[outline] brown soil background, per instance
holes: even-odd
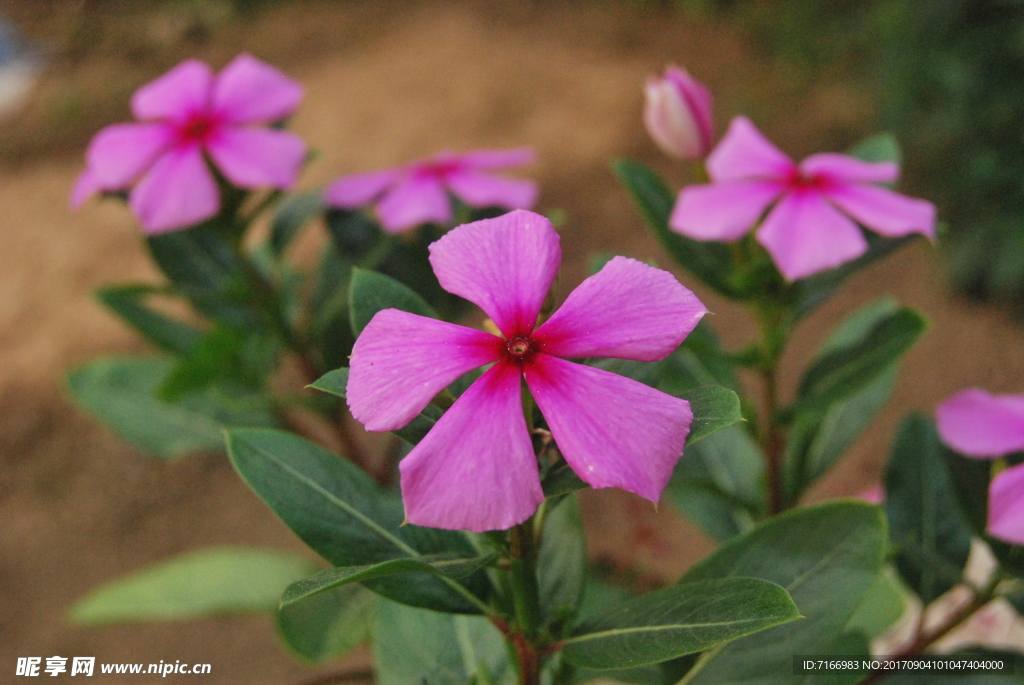
[[[9,682],[17,656],[96,656],[99,662],[187,661],[213,664],[211,676],[174,676],[206,683],[300,683],[332,667],[311,670],[285,655],[266,616],[226,617],[183,623],[85,629],[67,623],[66,608],[95,585],[182,552],[214,544],[252,544],[304,552],[304,547],[241,483],[222,455],[205,455],[164,463],[141,456],[70,404],[62,388],[65,369],[103,353],[142,350],[143,344],[91,299],[91,289],[112,281],[156,280],[128,211],[114,203],[92,203],[75,214],[66,205],[86,141],[100,126],[128,118],[127,97],[135,88],[191,54],[219,66],[243,49],[274,63],[306,85],[308,95],[292,126],[321,152],[301,183],[314,188],[339,174],[388,166],[442,149],[533,145],[541,159],[528,173],[542,183],[541,209],[565,209],[563,294],[584,277],[587,254],[601,249],[668,264],[607,169],[610,158],[630,155],[652,164],[678,183],[685,177],[649,143],[640,121],[643,79],[670,61],[685,65],[715,91],[719,132],[734,114],[747,113],[775,141],[796,157],[821,149],[842,149],[873,128],[871,100],[849,83],[796,81],[786,68],[760,55],[733,29],[641,2],[310,2],[276,5],[252,16],[235,16],[226,4],[7,0],[0,7],[48,50],[50,64],[23,113],[0,124],[0,430],[0,681]],[[801,362],[851,308],[888,293],[928,314],[933,328],[907,358],[892,405],[844,462],[815,489],[813,499],[857,493],[876,482],[895,426],[906,410],[931,411],[938,400],[969,384],[1009,393],[1024,390],[1023,334],[999,313],[949,298],[932,248],[922,241],[853,278],[839,296],[803,324],[785,362],[784,391],[792,391]],[[591,556],[668,580],[713,547],[710,541],[664,506],[659,512],[623,493],[601,491],[584,499]],[[739,345],[750,332],[741,312],[695,287],[715,313],[714,324],[730,344]],[[346,662],[354,668],[368,662],[365,652]],[[138,675],[131,682],[157,682]]]

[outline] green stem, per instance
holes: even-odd
[[[695,663],[682,679],[677,682],[676,685],[689,685],[703,670],[709,662],[719,655],[729,642],[724,642],[702,653]]]
[[[779,405],[777,375],[778,363],[788,338],[788,332],[779,309],[773,302],[762,302],[757,305],[755,311],[762,333],[760,371],[762,383],[764,419],[760,440],[766,463],[769,514],[775,515],[785,510],[788,506],[784,484],[784,461],[785,437],[778,422]]]
[[[526,521],[512,528],[509,532],[510,571],[509,578],[515,617],[515,630],[509,637],[516,651],[519,668],[520,685],[540,685],[540,653],[535,644],[541,621],[538,586],[536,570],[536,547],[534,533],[534,522],[532,517]]]

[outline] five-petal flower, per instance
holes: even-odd
[[[944,443],[966,456],[976,458],[995,458],[1024,449],[1024,395],[992,395],[980,389],[966,389],[947,399],[937,408],[936,417],[938,431]],[[995,537],[1024,546],[1024,463],[1003,470],[992,480],[989,491],[988,532]]]
[[[143,123],[111,125],[95,135],[86,153],[87,167],[77,181],[72,196],[72,206],[77,208],[96,192],[132,188],[129,202],[146,233],[155,234],[183,228],[215,216],[221,206],[218,185],[205,160],[204,152],[228,181],[242,188],[292,188],[297,177],[306,151],[301,138],[291,133],[265,127],[293,113],[303,96],[303,87],[272,67],[247,54],[241,54],[215,76],[209,66],[197,60],[186,60],[164,75],[139,89],[131,99],[132,114]]]
[[[396,168],[341,177],[326,188],[324,198],[328,205],[344,209],[355,209],[374,202],[383,229],[390,233],[403,232],[426,222],[447,223],[452,221],[453,211],[446,191],[452,193],[468,206],[477,207],[501,206],[510,209],[529,209],[534,206],[538,193],[537,184],[533,181],[495,176],[484,170],[518,166],[534,161],[534,152],[528,148],[503,150],[481,150],[460,154],[446,152]]]
[[[761,223],[756,236],[772,257],[780,272],[789,280],[797,280],[837,266],[864,254],[868,244],[854,220],[882,235],[895,237],[918,233],[934,239],[935,207],[927,201],[904,196],[876,184],[896,181],[900,170],[895,163],[870,163],[836,153],[817,153],[797,164],[765,138],[746,117],[737,117],[706,163],[712,183],[683,188],[670,218],[670,226],[680,233],[699,240],[732,241],[742,238],[772,204],[777,202]]]
[[[647,361],[662,359],[676,349],[707,311],[697,298],[668,273],[631,259],[616,256],[598,273],[584,281],[544,324],[535,325],[562,258],[557,234],[545,217],[522,210],[458,227],[430,246],[430,261],[443,288],[476,304],[493,320],[503,337],[391,309],[379,312],[364,329],[352,352],[347,398],[353,416],[372,431],[396,430],[411,421],[436,395],[464,373],[494,363],[473,383],[400,464],[402,490],[408,522],[426,526],[477,531],[506,529],[527,519],[543,499],[536,458],[522,408],[521,387],[523,377],[548,425],[560,452],[579,477],[594,487],[620,487],[656,502],[682,452],[693,416],[688,403],[630,379],[564,358],[607,357]]]

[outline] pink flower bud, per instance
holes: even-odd
[[[644,123],[652,139],[665,153],[682,159],[697,160],[704,158],[710,150],[713,142],[712,97],[707,88],[688,74],[684,69],[673,65],[666,68],[663,78],[650,77],[645,86],[646,104],[644,114]]]

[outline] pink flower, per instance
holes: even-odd
[[[512,209],[529,209],[534,206],[538,193],[537,185],[532,181],[499,177],[486,173],[481,170],[512,167],[533,162],[535,153],[528,148],[505,150],[479,150],[463,154],[445,152],[404,166],[368,173],[341,177],[325,189],[324,198],[329,205],[344,209],[355,209],[376,201],[378,216],[385,231],[392,233],[405,231],[427,222],[448,223],[453,220],[453,211],[447,194],[448,190],[470,207],[500,206]]]
[[[966,389],[945,400],[936,411],[937,427],[941,440],[958,452],[972,458],[996,458],[1012,452],[1024,450],[1024,395],[1008,395],[994,396],[980,389]],[[995,537],[1024,546],[1024,463],[1002,471],[991,481],[989,493],[988,532]]]
[[[707,311],[694,295],[666,272],[625,257],[614,257],[600,272],[584,281],[542,326],[534,326],[560,263],[559,237],[547,219],[525,210],[460,226],[430,246],[430,261],[443,288],[475,303],[494,321],[504,337],[395,310],[379,311],[353,346],[347,396],[352,415],[372,431],[391,431],[406,425],[442,390],[460,376],[487,363],[494,365],[472,384],[400,464],[402,490],[408,522],[433,527],[482,531],[508,528],[528,518],[543,499],[537,462],[522,407],[521,384],[523,376],[568,464],[592,487],[621,487],[656,502],[682,452],[692,418],[689,403],[624,377],[564,359],[596,356],[651,361],[661,359],[674,351]]]
[[[650,77],[645,86],[645,107],[643,119],[648,132],[656,144],[668,155],[689,160],[703,159],[708,153],[713,145],[712,97],[708,89],[685,70],[671,64],[665,70],[663,78]]]
[[[137,90],[131,101],[132,114],[143,123],[117,124],[104,128],[93,138],[86,153],[87,167],[76,183],[70,202],[75,209],[96,192],[131,188],[129,203],[146,233],[155,234],[182,228],[216,216],[220,206],[219,187],[205,160],[204,152],[228,181],[241,188],[293,187],[305,154],[304,142],[292,133],[267,128],[265,124],[281,120],[295,110],[303,95],[303,88],[277,70],[247,54],[241,54],[215,76],[209,66],[197,60],[186,60],[163,76]]]
[[[745,117],[737,117],[706,163],[713,183],[683,188],[670,219],[670,226],[678,232],[699,240],[732,241],[742,238],[772,204],[776,204],[757,229],[757,240],[768,250],[782,274],[790,281],[803,278],[853,260],[865,252],[868,244],[854,220],[880,234],[895,237],[917,232],[934,239],[935,207],[929,202],[904,196],[874,184],[896,181],[900,171],[895,163],[869,163],[836,153],[818,153],[797,164],[768,141]]]

